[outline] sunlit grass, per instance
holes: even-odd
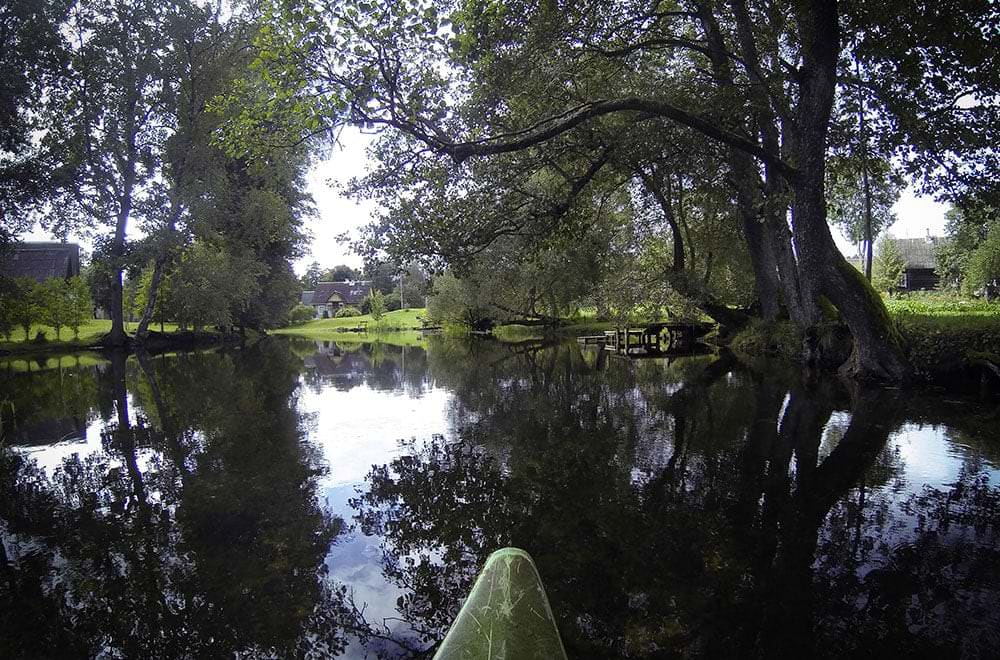
[[[412,308],[387,312],[378,324],[368,314],[354,317],[321,319],[310,321],[304,324],[273,330],[274,334],[285,334],[318,338],[331,338],[326,335],[336,334],[338,341],[352,328],[365,327],[369,335],[376,333],[380,334],[419,329],[422,321],[428,315],[425,308]],[[363,335],[366,333],[353,333]]]

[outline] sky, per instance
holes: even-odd
[[[303,275],[309,263],[316,261],[326,269],[342,263],[356,268],[362,265],[362,258],[352,253],[350,246],[337,239],[344,234],[355,238],[360,229],[370,221],[375,210],[374,202],[366,200],[356,202],[342,196],[338,189],[353,177],[363,175],[368,165],[366,149],[374,138],[354,128],[346,128],[341,134],[338,142],[326,156],[315,164],[307,176],[307,189],[314,198],[317,214],[305,222],[305,229],[310,239],[307,254],[295,263],[295,272]],[[911,187],[904,191],[895,208],[898,221],[890,227],[890,233],[897,238],[912,238],[930,235],[941,236],[944,232],[944,214],[948,207],[928,197],[917,196]],[[856,248],[834,228],[834,236],[842,252],[848,256],[856,255]],[[25,236],[23,240],[54,240],[47,231],[37,228]],[[91,242],[70,236],[72,240],[78,240],[88,250]]]

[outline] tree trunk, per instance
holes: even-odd
[[[778,273],[778,263],[774,249],[773,234],[769,234],[756,211],[756,197],[754,189],[757,183],[752,161],[744,154],[732,150],[729,160],[737,190],[737,214],[747,243],[752,270],[754,274],[755,291],[763,320],[771,322],[777,320],[781,312],[781,291]]]
[[[660,185],[658,176],[639,169],[639,175],[648,191],[660,206],[671,229],[673,248],[673,262],[667,274],[667,282],[676,292],[690,300],[719,325],[732,329],[738,328],[746,324],[750,318],[741,310],[732,309],[718,301],[708,292],[706,286],[697,284],[696,278],[686,271],[684,241],[680,228],[674,213],[670,196],[671,189],[669,185],[665,188]]]
[[[803,53],[797,110],[798,128],[795,143],[795,162],[799,175],[792,185],[794,234],[803,274],[810,285],[817,285],[841,313],[853,336],[853,352],[841,372],[846,376],[864,381],[899,382],[905,378],[908,368],[895,331],[882,300],[865,279],[844,258],[835,244],[827,222],[824,181],[827,131],[834,98],[837,59],[839,52],[839,28],[836,4],[818,1],[795,7]]]
[[[760,206],[760,178],[756,167],[749,153],[729,146],[727,158],[736,195],[737,215],[747,243],[755,284],[755,292],[760,305],[762,317],[768,321],[775,321],[780,315],[780,284],[778,278],[778,263],[773,243],[774,237],[765,231],[757,210]],[[730,89],[735,87],[734,77],[719,24],[712,8],[707,3],[698,4],[698,13],[706,38],[713,73],[720,87]]]
[[[146,305],[140,318],[139,323],[135,336],[136,343],[144,343],[148,335],[148,327],[154,313],[159,287],[161,281],[163,277],[167,257],[164,253],[155,259],[153,273],[150,280],[149,290],[147,296]],[[162,319],[161,321],[161,333],[162,331]]]

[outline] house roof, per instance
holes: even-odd
[[[9,277],[30,277],[40,282],[53,277],[70,277],[79,275],[79,246],[74,243],[40,242],[27,242],[13,245],[9,254],[0,261],[0,274]]]
[[[333,298],[349,305],[360,305],[370,293],[371,281],[349,281],[347,282],[319,282],[314,290],[310,292],[303,292],[303,303],[314,305],[325,304]],[[307,302],[306,293],[310,294]]]
[[[932,269],[936,267],[935,249],[940,241],[936,237],[914,238],[893,239],[908,269],[918,268],[923,269]]]

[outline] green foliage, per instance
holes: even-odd
[[[993,303],[982,300],[962,298],[956,295],[936,292],[914,292],[892,299],[886,300],[886,307],[893,316],[900,317],[912,316],[935,317],[1000,317],[1000,304]]]
[[[170,319],[170,311],[175,305],[171,283],[170,275],[164,275],[157,288],[151,321],[162,325]],[[134,316],[142,316],[149,300],[154,269],[151,264],[142,271],[134,300]]]
[[[31,326],[42,319],[44,308],[39,285],[31,278],[24,277],[15,279],[9,282],[3,313],[7,320],[4,325],[19,327],[23,329],[24,342],[29,340]]]
[[[351,306],[344,306],[339,308],[334,315],[335,318],[349,318],[361,316],[362,312],[358,308]]]
[[[299,303],[289,312],[289,325],[299,325],[314,319],[316,315],[314,309],[310,306]]]
[[[372,319],[376,324],[380,323],[388,310],[385,297],[383,293],[376,289],[370,293],[366,300],[370,315]]]
[[[37,290],[41,309],[41,321],[55,329],[57,340],[61,339],[61,329],[66,325],[73,311],[72,302],[68,294],[68,284],[64,278],[50,278],[40,284]]]
[[[63,327],[69,327],[73,330],[75,339],[79,336],[79,328],[92,314],[92,303],[87,285],[80,276],[67,279],[61,278],[50,278],[36,287],[36,294],[40,311],[40,321],[55,329],[57,341],[61,339],[61,331]]]
[[[991,227],[984,240],[969,254],[967,262],[963,271],[963,287],[967,292],[981,294],[988,300],[1000,294],[1000,221]]]
[[[449,271],[433,279],[431,295],[428,300],[428,314],[433,321],[439,324],[452,324],[473,328],[489,317],[489,313],[484,303],[477,283],[469,279],[459,279]]]
[[[959,314],[939,315],[901,314],[897,316],[899,329],[906,349],[919,377],[929,381],[955,376],[964,376],[972,361],[987,353],[995,352],[1000,343],[1000,310],[994,310],[994,314]]]
[[[68,281],[67,294],[69,301],[68,305],[70,311],[67,324],[73,331],[74,339],[78,339],[80,327],[93,316],[93,304],[87,284],[82,277],[73,277]]]
[[[827,166],[828,179],[827,186],[827,206],[828,220],[841,229],[846,237],[856,246],[864,247],[866,211],[861,168],[866,165],[858,158],[841,156],[831,158]],[[896,216],[892,209],[904,187],[904,182],[899,173],[894,171],[887,159],[869,159],[867,163],[872,201],[872,241],[876,240],[881,233],[895,222]],[[864,256],[863,248],[859,253]]]
[[[335,266],[326,273],[323,281],[343,282],[356,280],[360,278],[360,273],[352,267],[342,264]]]
[[[308,266],[306,271],[300,280],[300,283],[304,290],[314,290],[318,282],[322,280],[324,272],[319,262],[313,261]]]
[[[170,316],[183,326],[191,325],[196,329],[212,326],[228,329],[239,315],[251,304],[251,299],[261,291],[257,279],[261,272],[262,266],[251,258],[241,259],[217,247],[196,241],[182,256],[171,278],[174,304]]]
[[[904,274],[906,265],[894,240],[889,236],[884,236],[876,246],[872,269],[872,285],[876,290],[884,292],[893,292],[899,287]]]

